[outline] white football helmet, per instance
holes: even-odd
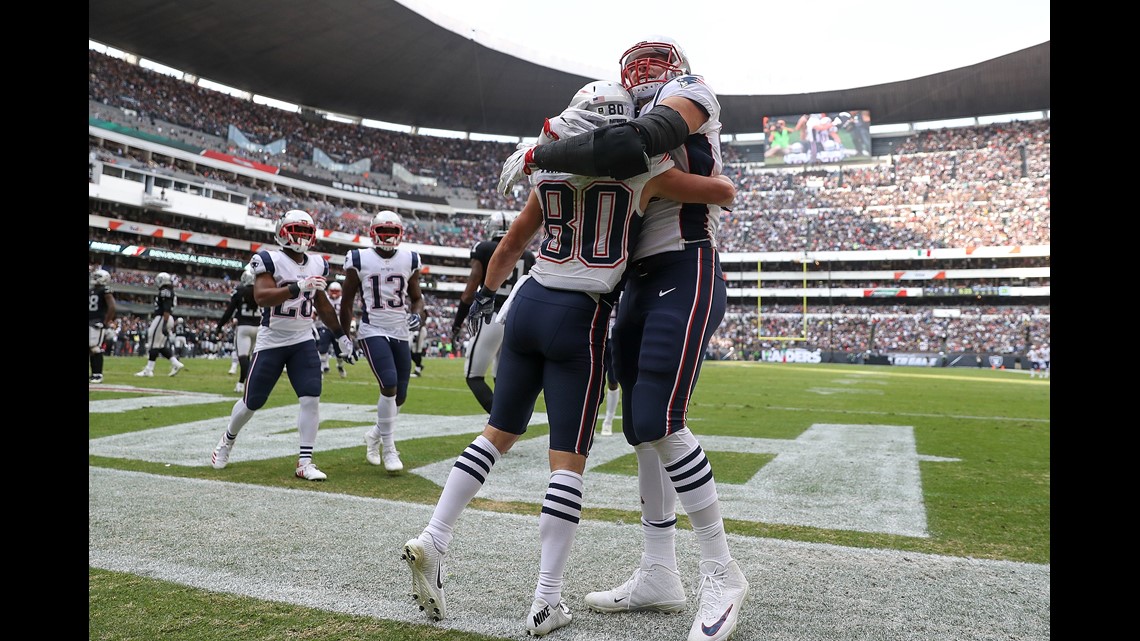
[[[340,297],[342,293],[342,286],[338,281],[334,281],[329,283],[326,290],[329,296],[335,299]]]
[[[90,282],[94,285],[108,286],[111,282],[111,277],[108,271],[101,269],[95,269],[90,276]]]
[[[243,271],[240,277],[240,284],[246,286],[253,285],[256,279],[255,275],[250,267],[247,265]]]
[[[401,242],[404,228],[401,217],[394,211],[385,210],[378,213],[372,221],[369,232],[373,245],[378,248],[388,250],[395,250]]]
[[[488,234],[492,239],[504,237],[517,214],[500,211],[496,211],[490,215],[486,224]]]
[[[155,284],[159,287],[167,286],[172,284],[172,278],[170,274],[166,272],[159,272],[155,277]]]
[[[176,319],[176,323],[184,323],[184,319],[183,317],[179,317]]]
[[[567,108],[581,109],[591,111],[601,115],[606,119],[607,124],[615,124],[630,121],[635,115],[635,108],[632,97],[621,83],[611,81],[597,80],[586,84],[574,96]]]
[[[689,61],[681,46],[672,38],[665,36],[653,36],[630,47],[620,58],[622,84],[631,94],[636,102],[648,101],[669,79],[691,73]]]
[[[302,253],[312,247],[316,239],[316,226],[309,214],[301,210],[289,210],[276,223],[275,237],[278,244],[283,247]]]

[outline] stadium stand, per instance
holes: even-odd
[[[1050,239],[1049,119],[926,130],[872,142],[873,156],[864,164],[766,168],[751,152],[725,145],[726,172],[738,186],[737,206],[725,214],[719,235],[731,306],[709,349],[709,358],[875,362],[931,366],[985,363],[1015,368],[1033,343],[1049,343]],[[395,209],[409,225],[405,242],[424,257],[429,357],[460,350],[448,340],[450,322],[467,274],[468,249],[481,237],[481,221],[493,210],[521,208],[521,198],[504,198],[495,191],[501,163],[515,148],[511,144],[407,134],[306,117],[209,90],[92,50],[89,54],[89,264],[111,272],[120,306],[121,325],[109,355],[138,353],[157,271],[175,273],[180,305],[176,310],[203,336],[220,315],[243,265],[259,246],[272,243],[273,220],[289,208],[311,211],[323,234],[315,250],[328,255],[335,272],[348,248],[367,246],[366,223],[381,209]],[[226,351],[207,340],[191,340],[192,356]],[[280,139],[288,142],[275,154],[267,150]]]

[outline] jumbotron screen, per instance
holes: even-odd
[[[871,159],[870,110],[853,110],[836,113],[820,113],[778,116],[767,116],[763,118],[763,129],[766,134],[764,160],[765,165],[798,165],[865,161]]]

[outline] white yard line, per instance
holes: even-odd
[[[398,552],[405,540],[418,534],[431,515],[431,506],[328,493],[174,477],[89,467],[89,565],[94,567],[137,574],[210,590],[352,614],[419,623],[427,622],[407,595],[411,580]],[[735,641],[962,641],[1042,641],[1050,638],[1050,566],[843,547],[729,535],[731,550],[752,583]],[[460,520],[447,562],[449,618],[436,626],[503,637],[522,638],[523,620],[532,599],[538,564],[537,517],[468,510]],[[572,624],[556,633],[559,641],[653,641],[684,638],[695,613],[694,585],[697,545],[691,530],[677,532],[680,566],[690,592],[689,608],[683,615],[637,614],[605,615],[587,611],[582,600],[586,592],[624,582],[640,557],[639,525],[583,521],[567,570],[564,595],[575,616]]]

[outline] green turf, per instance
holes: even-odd
[[[772,439],[794,439],[813,425],[823,423],[913,425],[918,455],[958,459],[954,464],[919,462],[930,538],[823,529],[785,524],[726,521],[726,530],[736,534],[868,548],[885,548],[955,556],[1040,563],[1050,563],[1050,380],[1031,379],[1024,372],[963,368],[939,369],[828,364],[816,365],[707,362],[688,414],[694,433]],[[90,639],[415,639],[453,639],[468,641],[486,638],[437,628],[359,618],[229,596],[224,597],[168,583],[91,569],[89,592]],[[326,491],[434,505],[440,487],[416,475],[405,474],[374,483],[375,473],[361,456],[362,447],[321,452],[322,469],[336,469],[336,484],[297,485],[282,469],[291,469],[292,454],[273,460],[249,461],[220,470],[90,456],[90,465],[161,474]],[[106,358],[104,383],[224,394],[236,399],[228,360],[191,359],[178,377],[167,377],[166,361],[161,361],[154,378],[140,379],[132,375],[142,367],[142,358]],[[471,416],[482,412],[462,379],[462,360],[428,359],[423,377],[413,379],[403,413]],[[228,415],[233,402],[88,415],[91,438]],[[471,440],[472,434],[401,441],[400,450],[407,469],[454,458]],[[350,366],[348,378],[327,377],[322,401],[374,405],[379,390],[367,368]],[[709,451],[719,484],[744,483],[772,459],[771,455]],[[829,391],[837,374],[873,381],[876,394]],[[636,522],[639,514],[627,510],[587,508],[582,518]],[[476,497],[471,508],[532,514],[534,505],[496,502]],[[636,460],[631,453],[597,468],[612,473],[636,475]],[[271,395],[268,407],[296,404],[295,396],[284,378]],[[89,392],[92,400],[131,396],[118,392]],[[525,438],[546,438],[545,426],[532,428]],[[321,430],[347,429],[344,423],[327,421]],[[219,614],[218,599],[223,599],[232,610]]]

